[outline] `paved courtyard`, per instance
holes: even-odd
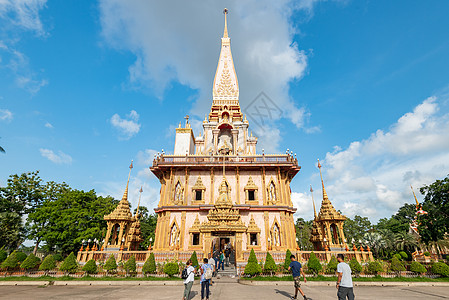
[[[182,286],[49,286],[45,287],[31,286],[0,286],[0,299],[104,299],[181,299],[183,288]],[[287,300],[292,294],[292,288],[288,286],[253,286],[243,285],[236,283],[217,283],[211,289],[211,300],[220,299],[254,299]],[[410,300],[415,299],[449,299],[449,287],[373,287],[365,286],[355,288],[356,299],[364,299],[368,300],[373,299],[406,299]],[[316,300],[336,299],[336,289],[332,287],[318,286],[304,286],[304,290],[308,298]],[[196,283],[192,290],[191,299],[200,300],[200,286]]]

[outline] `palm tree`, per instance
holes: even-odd
[[[402,250],[411,249],[416,246],[418,245],[418,241],[416,237],[409,233],[404,231],[400,232],[399,232],[394,235],[394,244],[398,250]]]
[[[371,248],[375,256],[378,257],[379,250],[386,247],[386,242],[383,238],[382,235],[376,232],[368,232],[364,234],[363,238],[363,242]]]

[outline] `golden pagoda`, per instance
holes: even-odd
[[[314,246],[314,249],[318,251],[326,250],[336,251],[345,250],[347,247],[346,240],[344,234],[343,227],[346,217],[337,211],[333,206],[329,199],[324,186],[324,183],[321,171],[321,165],[318,159],[318,166],[320,173],[323,197],[320,210],[318,214],[316,212],[315,205],[313,202],[314,210],[314,218],[312,228],[312,233],[310,239]]]
[[[128,189],[131,170],[133,167],[132,161],[131,163],[128,178],[124,194],[121,200],[113,212],[103,217],[107,222],[107,231],[104,243],[104,250],[137,250],[140,242],[142,241],[140,229],[140,223],[138,217],[138,210],[135,216],[132,216],[128,199]]]

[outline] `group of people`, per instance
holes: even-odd
[[[339,262],[337,266],[337,274],[338,274],[336,286],[337,290],[337,294],[338,300],[354,300],[353,286],[350,266],[344,262],[344,254],[337,254],[337,261]],[[305,283],[307,282],[305,273],[303,272],[302,265],[297,261],[295,256],[291,254],[290,258],[291,262],[288,269],[292,274],[294,281],[295,295],[290,298],[293,299],[297,299],[298,291],[299,291],[303,298],[307,300],[307,298],[301,288],[301,276],[302,274]]]
[[[338,300],[354,300],[353,286],[350,266],[344,262],[344,254],[338,254],[337,259],[338,263],[337,268],[337,272],[338,276],[336,286]],[[201,276],[200,282],[201,284],[201,299],[209,300],[211,280],[217,270],[215,259],[204,258],[203,263],[199,269]],[[295,294],[291,299],[297,299],[298,293],[299,292],[305,300],[308,300],[301,288],[301,274],[305,284],[307,280],[301,264],[297,261],[295,256],[291,254],[290,258],[291,262],[288,269],[292,274],[294,282]],[[189,300],[190,292],[194,281],[194,277],[197,271],[197,269],[192,265],[192,261],[189,259],[186,264],[186,268],[183,272],[184,284],[185,287],[183,296],[183,300]],[[223,250],[220,254],[218,268],[221,266],[226,257]]]

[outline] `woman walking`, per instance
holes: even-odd
[[[196,271],[194,267],[192,266],[192,262],[190,259],[186,262],[186,266],[183,271],[182,276],[185,280],[184,281],[184,289],[183,300],[189,300],[190,293],[192,286],[194,282],[194,275]]]

